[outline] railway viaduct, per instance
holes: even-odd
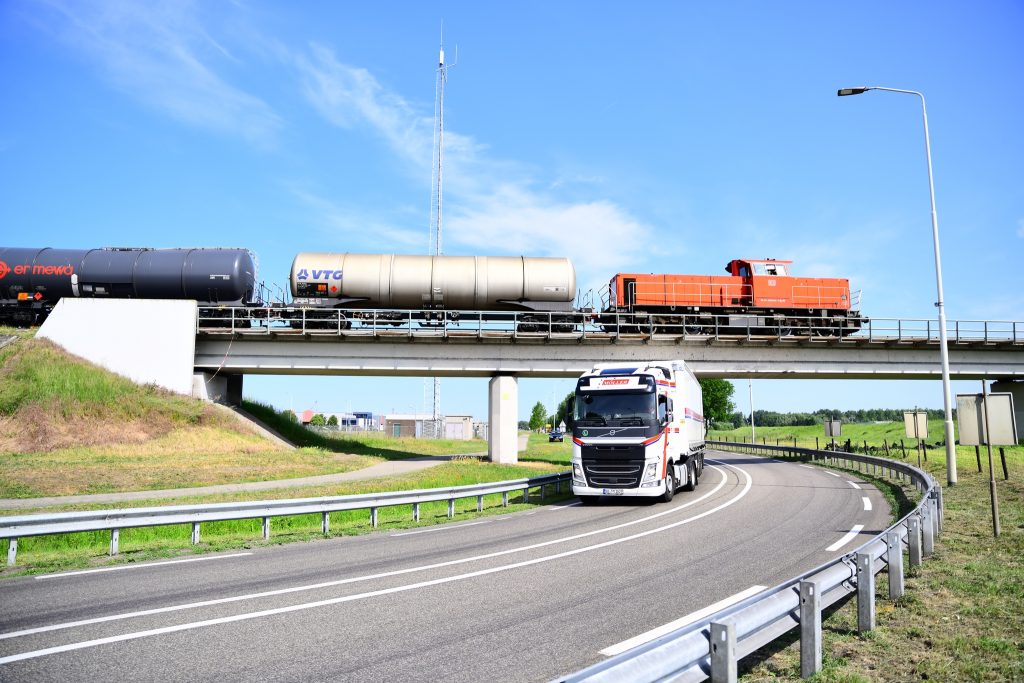
[[[853,336],[816,338],[738,335],[618,334],[590,331],[522,334],[511,329],[471,330],[457,328],[353,329],[306,331],[287,328],[209,327],[199,326],[195,302],[82,299],[63,299],[39,332],[73,352],[128,377],[211,400],[239,402],[245,374],[489,377],[490,456],[497,462],[516,462],[518,378],[572,378],[602,362],[684,358],[698,376],[723,378],[940,379],[937,329],[904,333],[912,325],[884,325]],[[954,321],[948,348],[952,378],[1001,380],[995,389],[1014,392],[1019,424],[1024,421],[1024,323],[1011,323],[990,334],[990,324],[972,323],[964,334]]]

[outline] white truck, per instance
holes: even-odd
[[[678,487],[693,491],[703,469],[706,433],[700,384],[683,360],[599,364],[578,379],[574,402],[572,490],[585,505],[603,496],[661,497],[663,501],[670,501]]]

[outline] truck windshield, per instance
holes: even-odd
[[[575,424],[581,426],[648,426],[657,424],[656,395],[651,392],[578,392],[575,401]]]

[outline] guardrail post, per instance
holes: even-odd
[[[508,507],[509,501],[509,495],[507,491],[506,491],[502,493],[502,503],[503,507]]]
[[[413,503],[413,522],[419,522],[420,518],[420,507],[419,503]]]
[[[329,524],[330,526],[329,517],[329,512],[322,512],[322,534],[326,535],[329,534]]]
[[[903,560],[902,545],[899,532],[895,531],[891,531],[886,534],[887,550],[886,561],[888,566],[889,600],[895,600],[904,594]]]
[[[942,532],[944,517],[944,507],[943,490],[941,486],[936,486],[937,506],[937,530],[940,534]]]
[[[807,678],[822,670],[822,636],[820,598],[817,583],[809,581],[801,581],[799,584],[800,598],[800,656],[801,678]]]
[[[529,503],[529,487],[523,489],[523,502],[525,503]]]
[[[908,520],[908,539],[909,563],[911,568],[922,565],[922,555],[921,528],[920,517],[913,515]]]
[[[562,489],[562,482],[563,481],[559,480],[555,483],[555,492],[556,494],[560,494]]]
[[[191,543],[193,545],[198,545],[200,542],[200,535],[201,531],[200,528],[201,524],[197,522],[192,524]]]
[[[857,595],[858,633],[862,634],[875,628],[875,580],[873,568],[873,556],[869,553],[856,553],[857,571]]]
[[[710,647],[711,679],[712,683],[737,683],[736,639],[735,624],[730,622],[726,623],[719,623],[711,622],[710,627]]]
[[[370,507],[370,518],[371,528],[377,528],[378,524],[378,509],[375,507]]]
[[[264,540],[269,540],[270,534],[270,517],[262,517],[262,536]]]
[[[477,510],[478,512],[482,512],[483,508],[483,496],[481,496],[483,495],[477,496]]]
[[[118,554],[119,550],[119,529],[112,529],[110,542],[109,555],[113,556]]]
[[[448,500],[448,518],[450,519],[454,517],[455,500],[453,498]]]
[[[931,501],[929,499],[923,507],[924,517],[922,526],[923,546],[923,556],[926,558],[931,556],[934,551],[934,524]]]
[[[540,501],[543,502],[545,498],[546,485],[542,484],[540,487]]]
[[[18,539],[16,538],[9,538],[9,545],[7,557],[7,566],[14,566],[16,562]]]

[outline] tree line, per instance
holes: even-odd
[[[902,422],[905,409],[868,409],[844,410],[823,408],[810,412],[779,412],[767,410],[754,410],[754,421],[757,426],[808,426],[819,425],[829,418],[849,423]],[[704,415],[709,428],[725,429],[742,427],[750,424],[750,415],[737,410],[732,400],[734,385],[725,379],[706,378],[699,380],[702,390]],[[534,404],[529,421],[520,422],[521,428],[535,430],[551,425],[556,427],[564,421],[567,430],[571,430],[573,421],[572,411],[574,392],[570,392],[559,403],[553,415],[549,414],[541,401]],[[942,419],[945,415],[943,409],[924,409],[930,419]]]

